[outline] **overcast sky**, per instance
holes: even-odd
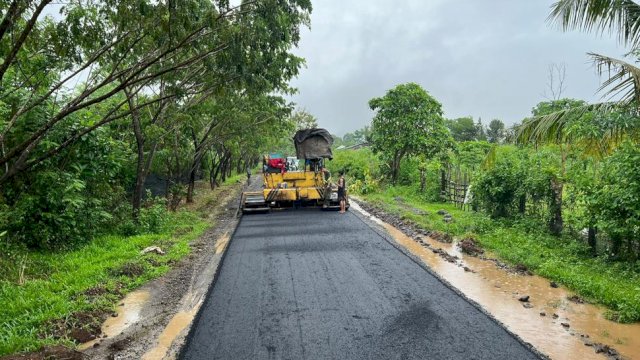
[[[291,99],[316,116],[320,125],[335,134],[341,135],[369,124],[373,115],[367,104],[372,97],[383,96],[387,90],[401,83],[416,82],[442,103],[446,118],[452,118],[470,115],[476,118],[481,117],[485,126],[491,119],[498,118],[509,124],[521,121],[543,97],[547,84],[548,65],[552,63],[566,63],[566,96],[592,101],[600,99],[596,92],[600,81],[586,54],[590,51],[621,58],[626,50],[612,37],[574,31],[565,33],[546,21],[553,0],[378,0],[364,1],[315,0],[310,30],[305,30],[296,53],[306,59],[307,65],[292,83],[300,92]]]

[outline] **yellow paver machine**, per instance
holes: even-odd
[[[291,208],[311,206],[326,209],[339,209],[338,188],[331,180],[331,174],[324,166],[324,161],[332,159],[331,145],[333,144],[333,139],[327,130],[315,128],[298,131],[293,138],[296,150],[297,161],[281,156],[265,156],[263,163],[263,191],[243,192],[241,201],[243,213],[260,212],[267,212],[273,209]],[[347,199],[346,207],[350,206]]]

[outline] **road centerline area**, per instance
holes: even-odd
[[[315,210],[298,210],[243,217],[232,239],[214,287],[210,292],[192,329],[181,355],[183,359],[533,359],[539,358],[499,325],[389,243],[353,213],[322,212]]]

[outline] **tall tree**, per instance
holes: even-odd
[[[464,117],[446,121],[447,126],[450,130],[454,139],[457,141],[469,141],[478,140],[478,128],[474,122],[472,116],[467,116],[469,117]]]
[[[291,115],[291,119],[296,125],[296,129],[299,130],[317,128],[318,126],[318,122],[316,117],[310,113],[305,109],[298,109]]]
[[[441,104],[419,85],[414,83],[407,83],[395,87],[387,92],[385,96],[371,99],[369,103],[370,108],[376,112],[372,122],[371,141],[374,152],[380,153],[389,165],[392,183],[397,182],[401,161],[406,156],[421,154],[427,158],[431,158],[451,146],[453,140],[443,118]]]
[[[480,117],[479,117],[476,123],[476,128],[477,140],[481,141],[485,141],[487,140],[486,135],[485,128]]]
[[[493,119],[489,124],[486,133],[487,140],[492,143],[500,143],[504,141],[505,135],[505,125],[501,120],[497,119]]]
[[[155,89],[160,78],[173,73],[181,73],[183,77],[176,91],[166,95],[177,99],[185,93],[209,96],[214,90],[210,81],[200,82],[208,74],[220,75],[219,68],[231,77],[220,77],[217,82],[222,83],[241,77],[244,90],[269,92],[280,87],[295,74],[304,61],[288,52],[298,41],[300,34],[299,27],[307,23],[311,5],[308,0],[269,0],[247,1],[233,7],[226,1],[214,2],[203,0],[182,1],[178,10],[174,1],[130,0],[96,2],[70,2],[64,9],[64,18],[56,24],[50,19],[38,21],[42,8],[50,1],[30,2],[34,6],[27,11],[18,12],[18,26],[9,26],[0,40],[3,62],[0,66],[0,96],[9,95],[28,84],[33,91],[27,96],[16,98],[0,129],[0,183],[4,183],[21,173],[56,155],[99,127],[128,116],[137,108],[164,100],[160,97],[130,108],[127,98],[105,114],[101,120],[70,132],[65,139],[52,148],[48,137],[60,128],[66,117],[85,108],[90,108],[130,88],[131,95]],[[50,100],[57,104],[47,110],[37,123],[29,122],[29,118]],[[66,90],[85,72],[89,73],[83,85],[71,92]],[[28,123],[22,136],[11,136],[17,127]]]

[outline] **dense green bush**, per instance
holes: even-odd
[[[334,176],[341,172],[345,172],[346,176],[353,180],[365,180],[365,174],[367,170],[371,176],[378,177],[380,173],[381,161],[372,152],[369,148],[363,148],[356,150],[340,150],[335,152],[333,160],[326,162],[326,166]]]
[[[144,206],[140,209],[140,213],[137,221],[135,221],[130,217],[124,217],[123,221],[115,227],[118,234],[125,236],[129,236],[141,234],[154,233],[158,233],[164,230],[169,214],[167,210],[167,199],[162,197],[153,197],[148,189]],[[127,210],[131,212],[131,207],[127,205]]]
[[[484,167],[477,173],[473,183],[473,190],[474,201],[482,208],[488,211],[492,217],[512,217],[518,213],[536,216],[545,221],[550,221],[551,211],[554,198],[551,189],[552,183],[558,179],[558,161],[557,151],[551,147],[543,149],[537,152],[527,148],[521,149],[511,146],[503,146],[496,148],[490,154]]]
[[[126,211],[126,196],[124,188],[129,177],[122,171],[128,163],[127,146],[124,142],[114,139],[108,128],[102,128],[80,140],[77,145],[63,152],[61,158],[45,162],[26,176],[17,177],[2,188],[0,199],[0,232],[6,231],[6,240],[15,244],[23,244],[29,248],[50,249],[61,249],[74,247],[89,240],[109,227],[119,224],[121,219],[129,215],[131,211]],[[71,117],[65,121],[64,125],[73,128],[82,120]]]
[[[518,202],[521,196],[525,196],[525,191],[522,180],[526,177],[526,171],[522,159],[522,153],[516,149],[511,147],[503,147],[505,148],[496,149],[495,160],[484,169],[477,174],[473,184],[473,190],[474,201],[490,213],[492,217],[507,217],[513,215],[518,207]]]
[[[333,160],[326,163],[327,167],[336,179],[338,173],[345,172],[346,181],[350,192],[364,194],[373,192],[379,190],[381,177],[380,173],[382,164],[378,157],[368,148],[363,148],[356,150],[346,150],[336,151]]]
[[[31,183],[30,192],[21,194],[13,205],[5,228],[12,240],[22,243],[32,248],[45,248],[49,249],[73,246],[88,240],[113,217],[104,207],[103,199],[88,196],[86,182],[69,173],[63,172],[44,171],[34,175]]]
[[[601,182],[594,192],[592,200],[589,204],[590,210],[596,217],[598,225],[610,237],[612,247],[611,251],[614,256],[620,256],[623,251],[630,257],[637,258],[640,254],[640,147],[630,142],[624,142],[613,155],[606,159],[603,165]]]
[[[474,171],[478,170],[489,152],[495,145],[485,141],[466,141],[457,143],[455,148],[452,152],[451,156],[451,162],[455,165],[460,167],[464,171]]]
[[[397,181],[398,185],[415,185],[420,183],[420,167],[423,166],[418,158],[414,157],[409,157],[402,160],[401,166],[398,175],[398,179]]]

